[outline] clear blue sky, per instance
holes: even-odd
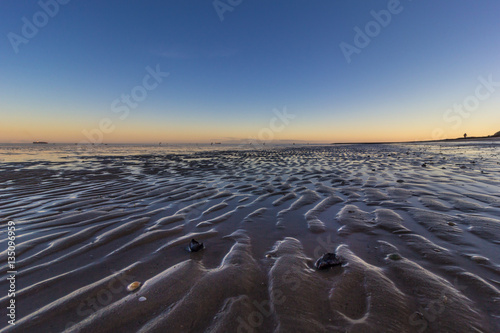
[[[464,115],[449,109],[474,95],[481,76],[500,83],[500,1],[447,0],[379,1],[328,1],[242,0],[239,5],[231,6],[227,0],[219,1],[231,9],[222,13],[222,22],[212,1],[193,0],[175,1],[71,1],[60,5],[55,15],[38,14],[43,10],[37,1],[1,0],[0,5],[0,110],[3,119],[0,128],[0,142],[42,140],[54,142],[77,142],[86,138],[82,131],[98,130],[102,119],[107,118],[113,127],[102,135],[104,142],[208,141],[256,138],[275,116],[272,109],[285,110],[295,116],[283,128],[278,121],[272,138],[328,142],[430,139],[438,132],[447,137],[459,136],[466,130],[470,135],[490,134],[500,130],[500,85]],[[113,110],[113,102],[142,84],[148,68],[157,67],[169,74],[122,119]],[[369,44],[352,55],[348,64],[340,46],[343,42],[355,47],[355,26],[363,30],[374,18],[370,11],[378,12],[396,7],[389,23],[374,32]],[[23,29],[26,20],[32,25],[37,19],[40,26],[36,35],[26,38]],[[41,0],[52,8],[56,1]],[[126,104],[118,100],[115,109]]]

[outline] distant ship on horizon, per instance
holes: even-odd
[[[33,144],[48,144],[48,142],[40,141],[34,141]]]

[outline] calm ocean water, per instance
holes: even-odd
[[[0,163],[19,162],[52,161],[50,162],[65,161],[69,158],[75,158],[89,156],[121,156],[151,154],[157,155],[172,154],[188,154],[200,152],[232,150],[242,150],[271,149],[281,147],[292,147],[292,144],[272,144],[260,145],[247,143],[243,144],[166,144],[159,145],[145,144],[118,144],[96,145],[56,144],[34,144],[30,143],[22,144],[0,144]]]
[[[257,150],[267,149],[308,147],[317,145],[301,144],[280,144],[266,143],[266,145],[245,143],[241,144],[166,144],[159,145],[147,144],[118,144],[96,145],[56,144],[34,144],[30,143],[18,144],[5,144],[0,143],[0,163],[23,162],[30,162],[47,161],[52,162],[67,161],[74,158],[94,156],[123,156],[151,154],[155,155],[178,154],[189,154],[201,152],[236,150]],[[477,141],[463,142],[454,142],[393,144],[403,146],[419,146],[423,149],[448,151],[453,150],[463,154],[475,154],[492,150],[498,151],[500,145],[500,141]],[[338,147],[341,145],[331,145],[331,147]]]

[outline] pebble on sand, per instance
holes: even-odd
[[[127,290],[130,292],[132,292],[138,289],[141,285],[141,283],[137,281],[133,282],[127,286]]]
[[[396,260],[401,260],[402,258],[399,254],[395,253],[391,253],[393,254],[389,254],[388,257],[391,260],[398,261]]]

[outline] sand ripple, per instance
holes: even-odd
[[[348,145],[244,151],[203,152],[194,154],[157,154],[128,156],[74,155],[65,162],[16,162],[0,164],[1,267],[7,272],[7,221],[16,222],[17,320],[15,327],[2,322],[0,332],[466,332],[500,332],[500,209],[499,148],[486,146],[390,145]],[[335,251],[344,264],[318,272],[313,264],[321,254]],[[198,252],[188,252],[187,247],[193,237],[206,247]],[[140,289],[129,293],[125,287],[135,280],[141,283]],[[0,307],[7,307],[9,298],[0,294]],[[5,272],[0,287],[6,291]]]

